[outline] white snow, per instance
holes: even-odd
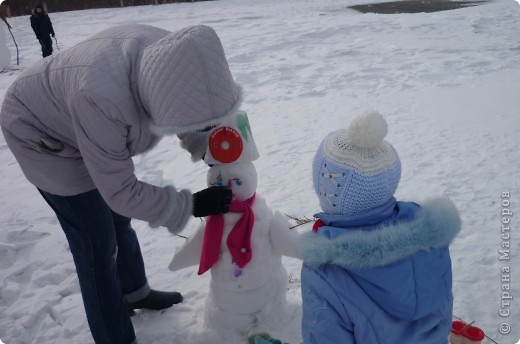
[[[171,31],[193,24],[211,25],[221,37],[234,77],[244,87],[245,99],[242,108],[247,111],[260,157],[255,163],[258,175],[258,191],[267,201],[270,209],[293,215],[311,217],[320,207],[312,187],[311,162],[319,143],[329,132],[347,126],[356,112],[379,111],[389,123],[386,139],[398,149],[404,170],[396,197],[405,200],[417,200],[445,194],[458,206],[463,220],[463,230],[452,246],[454,315],[479,327],[500,344],[513,344],[520,340],[520,152],[520,65],[520,7],[515,0],[495,0],[472,7],[443,12],[412,14],[361,14],[346,7],[375,0],[223,0],[217,1],[56,13],[50,13],[61,51],[102,29],[122,23],[148,23]],[[77,279],[67,242],[52,212],[35,189],[26,180],[0,134],[0,339],[7,344],[20,343],[86,344],[92,342],[83,309]],[[194,268],[171,273],[167,266],[176,249],[185,241],[163,229],[150,229],[145,222],[133,221],[140,240],[150,282],[153,288],[180,290],[186,297],[182,304],[160,312],[143,311],[133,318],[139,343],[244,343],[244,338],[203,331],[203,307],[209,288],[209,273],[198,277]],[[169,184],[198,191],[206,186],[207,166],[201,162],[194,164],[175,138],[167,138],[154,150],[135,159],[137,173],[143,180],[162,185]],[[301,296],[298,282],[301,262],[291,257],[282,260],[290,276],[287,298],[292,310],[286,330],[272,333],[290,344],[300,343]],[[20,70],[42,57],[27,16],[9,19],[20,50]],[[19,73],[15,70],[0,75],[0,98]],[[14,43],[6,37],[12,67],[16,67]],[[510,244],[510,260],[500,260],[499,249]],[[182,235],[192,235],[199,221],[193,218]],[[504,322],[512,326],[510,334],[501,334],[499,328]],[[503,220],[511,230],[501,233]],[[514,299],[501,299],[506,290]],[[501,215],[509,209],[513,216]],[[299,231],[310,230],[306,224]]]

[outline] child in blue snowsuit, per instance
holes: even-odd
[[[313,162],[313,182],[323,212],[317,214],[312,233],[303,234],[302,251],[304,263],[302,269],[302,288],[303,310],[302,331],[305,344],[446,344],[451,327],[453,302],[451,262],[448,247],[461,228],[459,216],[453,204],[448,199],[433,199],[421,204],[397,201],[394,196],[400,178],[401,168],[399,157],[391,144],[383,140],[387,132],[387,123],[379,113],[363,113],[353,120],[348,130],[342,129],[329,134],[320,145]]]

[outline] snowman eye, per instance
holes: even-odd
[[[235,178],[233,179],[232,179],[234,183],[238,186],[239,186],[243,183],[239,178]]]

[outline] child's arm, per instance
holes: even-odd
[[[301,256],[299,246],[299,233],[295,230],[290,228],[290,223],[286,217],[277,211],[273,217],[270,228],[270,241],[276,253],[280,255],[302,259]]]

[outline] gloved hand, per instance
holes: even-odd
[[[55,33],[52,33],[51,36],[54,37],[55,37]]]
[[[196,217],[203,217],[211,215],[228,213],[232,197],[232,190],[228,187],[221,187],[213,186],[193,194],[193,215]]]

